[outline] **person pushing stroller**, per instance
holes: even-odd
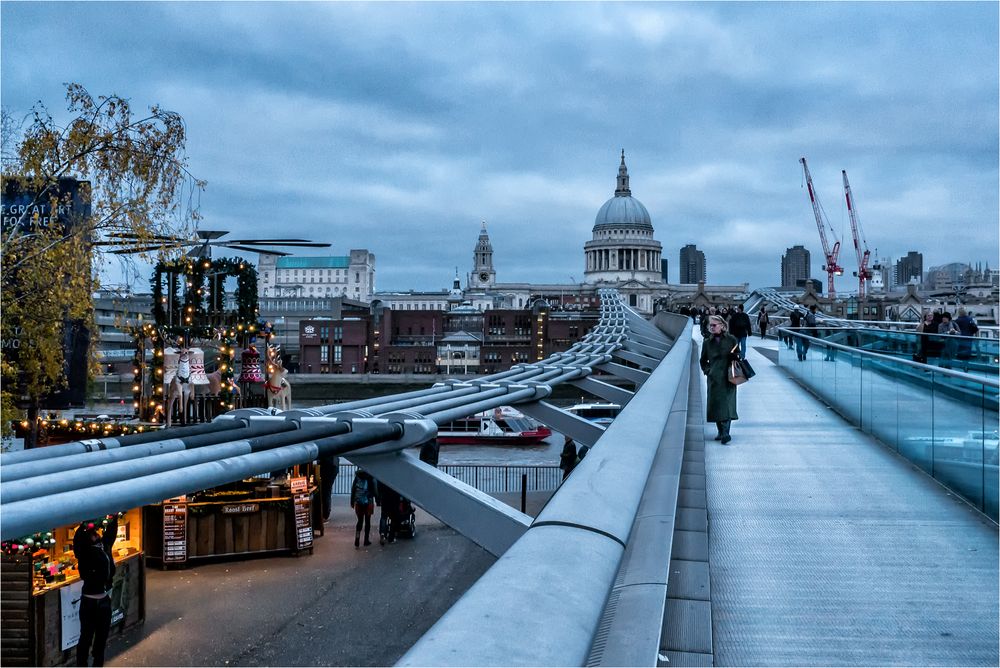
[[[394,543],[397,536],[412,538],[415,534],[414,518],[415,512],[413,507],[409,500],[403,497],[396,491],[384,483],[380,483],[381,505],[382,510],[379,527],[380,544]]]

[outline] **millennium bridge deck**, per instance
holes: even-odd
[[[714,425],[706,425],[706,476],[710,550],[712,632],[715,665],[998,665],[998,558],[996,525],[905,459],[850,424],[770,361],[779,343],[752,338],[748,358],[759,374],[739,390],[739,420],[733,424],[734,441],[726,447],[712,441]]]

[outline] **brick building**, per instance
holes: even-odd
[[[481,311],[466,303],[449,311],[375,309],[364,315],[356,313],[337,319],[318,318],[300,321],[301,373],[466,374],[491,374],[508,369],[515,364],[533,362],[567,349],[588,333],[598,320],[598,311],[570,312],[552,312],[543,301],[533,309],[493,309]]]

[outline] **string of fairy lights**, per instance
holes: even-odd
[[[237,258],[201,259],[181,258],[176,260],[159,262],[154,269],[151,285],[153,300],[153,323],[145,323],[132,329],[137,351],[133,359],[133,407],[142,419],[155,424],[163,419],[164,403],[165,350],[172,345],[192,345],[198,341],[210,341],[217,345],[216,368],[220,375],[221,388],[218,396],[223,408],[234,409],[239,392],[234,375],[237,345],[245,347],[262,327],[258,320],[257,271],[253,264]],[[235,309],[226,310],[225,280],[228,276],[236,279]],[[145,361],[147,343],[153,352],[149,363]]]

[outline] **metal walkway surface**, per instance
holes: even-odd
[[[998,527],[914,466],[851,425],[813,395],[804,390],[754,347],[776,349],[777,342],[753,337],[748,356],[758,375],[738,391],[739,420],[732,424],[733,442],[725,447],[714,440],[715,425],[705,424],[706,469],[714,656],[715,666],[809,665],[998,665]]]

